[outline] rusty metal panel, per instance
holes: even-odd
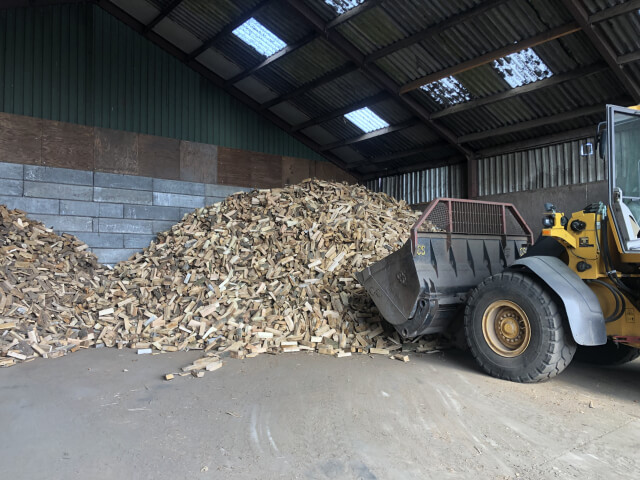
[[[180,141],[180,180],[196,182],[213,183],[218,183],[218,147],[214,145],[185,141]]]
[[[138,137],[138,174],[142,176],[163,178],[181,180],[180,150],[180,141],[175,139],[140,134]],[[202,182],[204,180],[200,179],[198,181]]]
[[[39,165],[41,162],[41,152],[42,120],[35,118],[24,116],[19,116],[0,113],[0,161],[5,162],[29,164],[34,164]]]
[[[95,128],[94,141],[94,162],[95,170],[105,172],[123,174],[138,175],[138,135],[134,133],[101,128]]]
[[[41,164],[54,167],[87,170],[94,170],[94,152],[93,127],[82,126],[69,123],[53,121],[41,121],[42,129],[42,139]]]
[[[316,173],[314,168],[314,174],[311,173],[313,161],[309,160],[289,157],[282,157],[282,185],[289,185],[298,183],[305,179],[312,177]]]

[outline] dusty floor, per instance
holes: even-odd
[[[523,385],[496,380],[479,372],[468,353],[453,351],[412,357],[408,365],[382,357],[357,356],[339,359],[318,355],[290,354],[229,361],[223,368],[200,379],[186,377],[164,382],[162,374],[177,370],[200,356],[196,353],[137,356],[132,351],[89,350],[55,360],[43,360],[0,370],[0,470],[2,478],[95,479],[135,478],[314,479],[460,479],[551,478],[568,479],[637,478],[640,467],[640,360],[614,370],[573,364],[559,377],[545,384]]]

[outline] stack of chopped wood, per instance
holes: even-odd
[[[362,287],[355,280],[354,273],[394,251],[404,243],[417,216],[406,204],[379,193],[373,193],[360,186],[309,180],[290,187],[237,194],[218,204],[198,210],[188,215],[143,252],[116,266],[104,295],[91,305],[98,314],[96,321],[105,326],[97,340],[110,344],[120,342],[134,348],[173,351],[186,349],[223,350],[237,357],[252,356],[265,352],[289,352],[309,350],[342,356],[352,352],[390,353],[402,349],[402,342],[396,335],[386,336],[377,310]]]
[[[95,323],[92,316],[85,309],[86,298],[94,293],[100,286],[103,269],[97,262],[95,256],[87,251],[87,245],[68,235],[58,236],[40,223],[27,219],[23,213],[0,205],[0,366],[7,366],[36,356],[56,357],[79,348],[93,344]]]
[[[99,269],[93,256],[83,251],[87,246],[67,236],[57,237],[52,232],[14,212],[3,212],[4,251],[11,257],[4,261],[0,355],[18,359],[58,355],[79,347],[126,346],[144,353],[199,349],[240,358],[261,354],[308,350],[344,357],[356,351],[387,355],[401,352],[403,343],[396,333],[387,335],[377,309],[353,274],[396,250],[407,240],[410,228],[419,214],[402,202],[360,186],[309,180],[286,188],[239,193],[218,204],[196,210],[166,232],[142,252],[106,271]],[[422,352],[433,348],[427,341],[413,347]],[[212,362],[202,361],[204,368]]]

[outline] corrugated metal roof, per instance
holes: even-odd
[[[273,108],[286,119],[319,118],[384,91],[389,93],[391,99],[369,107],[393,126],[414,119],[420,126],[390,133],[341,147],[334,152],[358,173],[362,155],[368,158],[448,141],[458,156],[462,149],[431,127],[429,115],[449,107],[418,88],[405,93],[419,108],[408,103],[396,93],[411,81],[428,76],[433,81],[452,75],[468,93],[470,101],[508,93],[512,88],[493,66],[493,60],[517,51],[513,46],[531,47],[553,74],[550,79],[592,65],[606,63],[588,34],[575,30],[580,25],[561,0],[368,0],[339,17],[337,9],[322,0],[274,0],[256,11],[254,17],[289,46],[309,37],[310,42],[272,61],[252,74],[264,87],[285,97],[267,102],[269,108],[285,100],[289,108]],[[591,106],[601,106],[620,99],[631,103],[633,92],[625,92],[625,84],[640,84],[640,61],[633,56],[621,69],[604,71],[513,96],[467,109],[464,102],[457,113],[439,117],[434,122],[450,130],[458,138],[473,134],[463,147],[475,151],[592,125],[603,117],[596,114],[556,121],[554,116]],[[618,57],[640,51],[640,15],[626,6],[624,0],[577,0],[580,7],[595,20],[594,32]],[[261,0],[184,0],[167,17],[202,41],[211,38],[260,4]],[[339,116],[298,132],[325,144],[360,136],[362,132]],[[227,35],[213,48],[245,72],[264,61],[264,57],[232,35]],[[338,70],[356,62],[358,69],[326,83],[317,80]],[[527,45],[523,42],[567,26],[559,38]],[[491,131],[527,122],[550,120],[554,121],[535,128]],[[379,164],[380,172],[403,167],[403,159]],[[161,11],[172,4],[171,0],[148,0]],[[423,33],[435,27],[438,31],[429,35]],[[499,49],[504,53],[496,57],[491,53]],[[466,65],[463,71],[455,70],[461,63]],[[481,139],[474,134],[487,132]]]

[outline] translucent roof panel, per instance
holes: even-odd
[[[549,68],[531,48],[518,52],[507,56],[494,61],[493,65],[502,75],[505,80],[513,88],[534,82],[554,75]]]
[[[279,38],[260,23],[255,18],[251,18],[231,32],[267,58],[286,47],[286,43]]]
[[[390,126],[390,125],[367,107],[365,107],[358,110],[356,110],[345,115],[346,118],[359,128],[367,133]]]
[[[339,15],[343,14],[361,4],[366,0],[325,0],[325,3],[333,7]]]
[[[436,101],[441,105],[450,106],[470,100],[471,98],[470,94],[466,88],[453,76],[448,77],[423,86],[420,88],[427,93]]]

